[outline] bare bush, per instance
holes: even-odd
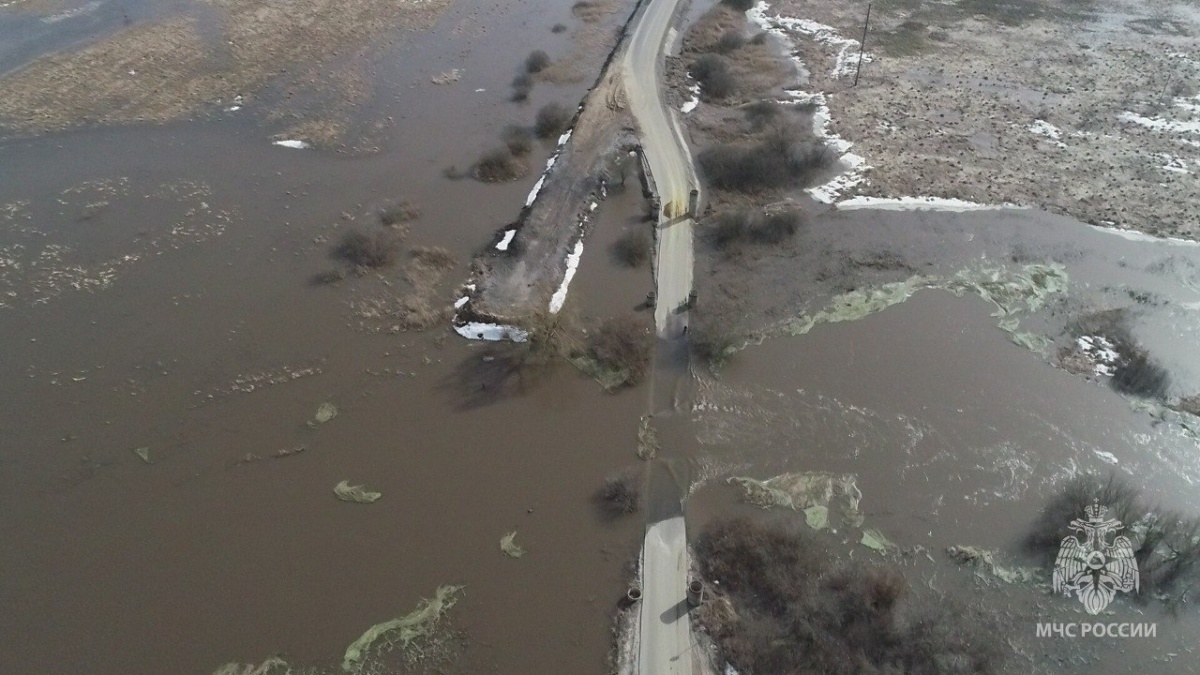
[[[743,108],[743,113],[752,130],[759,131],[769,124],[776,122],[784,112],[782,105],[775,101],[763,100],[748,105]]]
[[[699,154],[698,161],[706,178],[715,188],[749,193],[791,185],[804,185],[820,171],[831,165],[835,158],[823,141],[812,136],[810,132],[803,132],[793,124],[773,126],[762,140],[754,143],[728,143],[708,148]]]
[[[746,44],[746,38],[742,31],[735,28],[731,28],[722,33],[714,48],[716,52],[723,54],[737,50]]]
[[[420,217],[420,210],[415,203],[407,199],[400,200],[402,201],[387,205],[380,209],[378,213],[378,217],[381,224],[385,226],[398,226],[416,219]]]
[[[533,133],[527,128],[514,125],[510,125],[505,128],[502,139],[509,151],[514,155],[519,157],[524,156],[532,151],[534,138]]]
[[[357,268],[379,268],[389,266],[395,262],[399,251],[399,241],[388,232],[376,232],[370,235],[354,230],[348,230],[342,237],[339,242],[331,251],[331,257],[345,262]]]
[[[510,100],[514,102],[523,102],[527,100],[534,86],[534,79],[527,73],[522,73],[514,78],[511,84],[513,91]]]
[[[560,23],[556,23],[550,30],[554,33],[561,33],[567,31],[568,27],[564,24]]]
[[[635,474],[629,472],[625,472],[607,478],[592,498],[604,517],[614,519],[637,512],[640,507],[640,491]]]
[[[766,44],[769,37],[769,33],[762,31],[752,36],[748,42],[752,45],[762,45]]]
[[[1170,377],[1166,369],[1154,361],[1144,350],[1126,343],[1118,346],[1118,351],[1123,352],[1125,356],[1118,363],[1111,379],[1111,384],[1117,391],[1130,395],[1161,400],[1165,399],[1169,387]]]
[[[653,242],[649,232],[643,226],[627,232],[615,241],[611,248],[612,257],[620,264],[632,268],[640,267],[649,262],[653,249]]]
[[[1137,599],[1147,601],[1151,598],[1161,599],[1169,608],[1176,609],[1188,602],[1200,582],[1200,519],[1153,507],[1142,498],[1139,490],[1122,477],[1114,475],[1106,476],[1088,475],[1075,478],[1067,482],[1043,509],[1026,539],[1026,546],[1048,562],[1054,560],[1065,537],[1078,535],[1070,527],[1071,521],[1086,519],[1085,509],[1095,503],[1106,508],[1105,517],[1122,521],[1124,535],[1130,537],[1138,567],[1141,587]]]
[[[803,214],[795,210],[789,209],[770,214],[763,218],[751,231],[751,236],[756,242],[770,244],[779,244],[793,236],[804,221]]]
[[[535,74],[545,69],[551,64],[551,60],[548,54],[542,50],[535,50],[529,54],[525,61],[525,68],[527,73],[531,74]]]
[[[538,138],[548,138],[562,132],[570,121],[571,112],[559,103],[549,103],[539,110],[536,117],[534,131]]]
[[[964,610],[941,598],[931,602],[912,596],[902,575],[892,567],[836,564],[818,538],[802,530],[782,525],[769,526],[741,518],[718,521],[708,526],[695,545],[703,577],[712,581],[717,601],[706,604],[715,608],[727,601],[731,612],[702,611],[700,617],[727,662],[746,673],[834,673],[849,675],[889,672],[986,674],[999,672],[1009,651],[994,619],[967,611],[970,619],[964,621]]]
[[[739,12],[744,12],[752,8],[755,4],[755,0],[721,0],[723,4]]]
[[[310,283],[317,286],[332,285],[339,283],[345,279],[345,275],[343,271],[339,269],[330,269],[313,275],[310,279]]]
[[[737,91],[737,81],[730,68],[728,60],[724,57],[717,54],[705,54],[694,60],[689,69],[690,75],[701,84],[701,95],[708,100],[720,100],[730,96]]]
[[[623,372],[626,376],[625,384],[633,386],[641,382],[649,371],[651,363],[654,344],[654,338],[648,326],[633,316],[622,316],[606,320],[600,327],[590,344],[590,354],[603,367],[610,370]]]
[[[529,168],[506,147],[491,150],[484,154],[475,165],[474,174],[477,179],[484,182],[503,182],[515,180],[525,175]]]
[[[759,244],[779,244],[794,236],[805,221],[803,214],[799,211],[789,208],[763,216],[748,208],[737,208],[717,213],[706,222],[708,239],[714,248],[730,253],[734,253],[740,250],[740,245],[747,242]]]

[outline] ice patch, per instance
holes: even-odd
[[[570,283],[576,273],[581,257],[583,250],[583,242],[581,238],[577,242],[573,250],[567,257],[567,268],[563,280],[551,299],[548,310],[552,313],[556,313],[560,311],[565,301]]]
[[[1153,243],[1162,243],[1179,246],[1200,246],[1200,242],[1171,237],[1159,237],[1138,231],[1120,229],[1112,226],[1088,225],[1092,228],[1099,231],[1115,235],[1130,241]],[[1113,225],[1110,221],[1109,225]]]
[[[496,244],[495,249],[506,252],[516,233],[515,228],[506,231],[502,240]]]
[[[885,198],[871,197],[855,197],[840,202],[836,205],[839,210],[851,210],[867,208],[885,210],[905,211],[916,210],[941,211],[959,212],[1026,208],[1013,204],[983,204],[952,198],[918,197]]]
[[[454,305],[455,309],[460,309],[464,306],[469,302],[470,298],[469,296],[463,296],[457,300]]]
[[[514,342],[524,342],[527,338],[527,332],[516,327],[482,322],[469,322],[462,325],[457,325],[453,328],[460,335],[468,339],[477,339],[487,341],[495,341],[510,340]]]
[[[312,146],[307,142],[302,140],[278,140],[273,142],[273,145],[295,149],[308,149]]]

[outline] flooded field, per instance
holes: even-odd
[[[529,126],[543,103],[576,104],[587,90],[594,35],[627,17],[631,4],[577,7],[540,0],[532,4],[448,2],[418,24],[385,22],[327,43],[314,69],[267,77],[240,101],[199,88],[151,125],[88,113],[42,128],[13,125],[0,137],[0,472],[0,673],[212,673],[226,663],[259,664],[276,655],[299,670],[373,672],[606,673],[614,611],[632,576],[645,518],[604,519],[591,497],[605,479],[625,470],[640,478],[639,421],[655,427],[661,459],[679,470],[692,535],[714,518],[762,511],[744,502],[753,482],[817,472],[853,479],[861,521],[825,533],[846,560],[877,554],[858,544],[865,527],[886,536],[913,587],[955,594],[1000,613],[1015,653],[1010,672],[1192,672],[1200,625],[1190,607],[1174,618],[1152,604],[1115,603],[1115,620],[1158,621],[1158,638],[1121,644],[1035,639],[1036,622],[1084,620],[1073,602],[1050,596],[1046,574],[1004,585],[976,575],[944,554],[951,545],[991,550],[1006,567],[1033,568],[1020,543],[1044,503],[1073,475],[1116,472],[1164,507],[1200,514],[1200,463],[1195,418],[1169,409],[1200,393],[1200,245],[1119,234],[1028,209],[959,213],[832,209],[812,204],[809,223],[785,246],[724,256],[697,242],[698,318],[714,317],[739,335],[726,365],[715,370],[687,356],[684,341],[659,342],[650,379],[613,395],[566,363],[497,390],[487,376],[492,346],[459,338],[447,319],[478,254],[520,213],[538,172],[499,185],[447,178],[446,167],[468,167],[512,125]],[[216,3],[31,2],[0,3],[0,73],[18,73],[49,53],[63,60],[136,26],[190,13],[206,41],[223,32]],[[648,226],[636,179],[598,205],[570,291],[570,307],[586,324],[624,314],[652,320],[642,306],[654,282],[649,265],[623,266],[611,250],[621,236]],[[409,615],[434,596],[454,598],[436,633],[359,666],[347,649],[375,625]],[[1170,373],[1156,400],[1143,402],[1113,391],[1099,340],[1119,335]],[[351,231],[386,234],[396,261],[376,269],[353,269],[329,253]],[[535,47],[561,66],[514,104],[510,83]],[[554,150],[554,139],[534,142],[527,161],[536,169]],[[408,222],[380,223],[405,200]],[[435,320],[418,332],[415,306]]]

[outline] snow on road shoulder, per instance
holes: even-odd
[[[1026,208],[1013,204],[983,204],[959,199],[931,197],[916,197],[884,198],[859,196],[842,201],[836,204],[838,210],[874,209],[881,210],[910,211],[917,210],[963,212],[989,210],[1014,209]]]
[[[505,233],[501,241],[496,244],[495,249],[506,252],[516,233],[516,229],[508,229]]]
[[[550,300],[549,309],[550,313],[557,313],[562,309],[567,295],[570,283],[575,275],[584,249],[582,237],[576,243],[572,251],[567,258],[567,267],[562,281],[559,287],[555,292]]]
[[[284,139],[286,140],[277,140],[273,142],[273,145],[294,149],[308,149],[312,147],[308,142],[301,140]]]
[[[527,333],[519,328],[491,323],[474,322],[454,326],[455,331],[460,335],[468,339],[477,339],[487,341],[495,341],[510,340],[514,342],[524,342],[527,338]]]

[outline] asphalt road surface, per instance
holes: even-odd
[[[626,93],[630,108],[639,125],[642,144],[662,205],[658,226],[656,261],[657,304],[655,310],[656,328],[660,336],[667,338],[679,337],[687,323],[686,304],[693,282],[693,222],[688,210],[690,190],[698,185],[687,146],[683,139],[675,113],[664,106],[660,86],[666,37],[675,17],[678,0],[650,0],[634,29],[622,65]]]

